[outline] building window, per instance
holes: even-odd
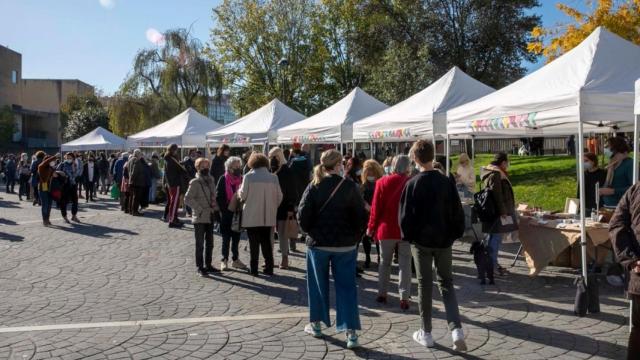
[[[11,76],[11,80],[13,84],[17,84],[18,76],[17,71],[13,70],[12,69]]]

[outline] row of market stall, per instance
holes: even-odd
[[[330,107],[308,118],[275,99],[261,108],[225,126],[221,126],[190,108],[169,121],[123,139],[100,128],[82,138],[63,145],[62,150],[105,149],[143,147],[159,147],[172,143],[185,147],[218,146],[222,144],[233,146],[271,145],[296,143],[319,144],[341,144],[355,142],[404,142],[422,138],[445,140],[446,153],[448,157],[450,138],[462,138],[537,137],[578,135],[578,160],[583,158],[585,134],[627,131],[634,131],[634,139],[638,139],[638,121],[640,117],[640,81],[640,47],[599,27],[578,46],[540,69],[497,91],[477,81],[455,67],[424,90],[393,106],[389,107],[358,88]],[[581,198],[584,199],[584,171],[582,161],[577,161]],[[582,241],[582,271],[586,278],[586,241]],[[584,213],[580,213],[581,238],[586,239]],[[634,161],[634,180],[638,175],[638,163]],[[634,153],[638,154],[638,142],[634,140]],[[580,208],[584,208],[584,200],[581,200]]]

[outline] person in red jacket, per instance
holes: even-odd
[[[379,263],[378,302],[387,303],[387,293],[390,276],[390,272],[394,249],[398,246],[399,281],[400,307],[404,310],[408,310],[411,286],[411,250],[409,242],[401,241],[401,234],[398,219],[398,213],[401,194],[408,179],[411,171],[411,161],[407,155],[398,155],[392,160],[392,174],[379,179],[376,183],[368,224],[367,235],[374,237],[380,244],[381,259]]]

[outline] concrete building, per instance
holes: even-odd
[[[89,95],[94,94],[94,87],[79,80],[51,79],[22,79],[22,54],[0,45],[0,107],[9,106],[14,114],[17,127],[12,144],[0,144],[0,148],[6,148],[33,149],[37,148],[50,149],[59,147],[62,139],[60,108],[71,95]]]

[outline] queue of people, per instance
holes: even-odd
[[[433,348],[432,323],[432,282],[435,277],[444,305],[454,350],[465,351],[466,345],[456,298],[452,266],[452,244],[464,234],[466,218],[459,198],[472,196],[476,187],[476,177],[471,159],[465,154],[461,154],[456,173],[445,174],[443,159],[437,158],[432,142],[418,140],[408,151],[409,155],[388,156],[382,166],[376,161],[344,156],[331,148],[320,155],[320,164],[312,168],[309,153],[299,146],[289,152],[277,147],[265,154],[254,152],[242,159],[231,155],[229,146],[220,146],[211,161],[194,149],[181,161],[177,144],[169,145],[162,154],[152,153],[150,159],[139,149],[119,154],[70,153],[51,155],[38,151],[29,159],[27,154],[3,158],[0,162],[6,181],[6,191],[13,194],[16,180],[20,200],[24,197],[41,207],[43,224],[49,227],[52,204],[56,203],[66,223],[78,222],[79,199],[96,202],[96,193],[117,195],[123,212],[141,217],[148,204],[156,201],[157,188],[160,183],[167,198],[163,219],[172,228],[184,227],[177,214],[182,206],[194,226],[196,272],[202,277],[232,269],[248,271],[253,276],[259,276],[260,253],[262,257],[262,275],[273,276],[275,267],[284,270],[291,266],[289,257],[300,238],[305,240],[309,322],[303,330],[316,338],[323,335],[322,328],[331,326],[329,276],[331,272],[336,300],[336,330],[346,333],[347,348],[359,347],[358,332],[360,328],[357,275],[363,270],[357,264],[359,244],[363,245],[365,257],[364,268],[370,268],[373,245],[378,255],[378,287],[376,302],[389,303],[389,282],[394,257],[399,269],[397,289],[400,309],[407,311],[410,307],[412,272],[416,273],[421,327],[412,335],[415,342]],[[584,154],[587,209],[619,205],[611,222],[612,240],[617,258],[629,275],[628,290],[634,301],[633,328],[629,342],[629,354],[638,354],[639,349],[632,346],[640,341],[640,292],[637,279],[640,273],[640,243],[635,236],[640,198],[637,185],[631,188],[633,165],[626,140],[615,137],[608,139],[604,153],[609,159],[606,169],[601,169],[596,154]],[[480,185],[491,191],[498,215],[496,219],[482,224],[494,269],[502,276],[508,272],[497,262],[503,236],[519,229],[514,194],[509,175],[509,159],[506,153],[497,153],[491,163],[481,168]],[[250,259],[248,267],[239,258],[240,236],[245,229],[248,236]],[[214,233],[217,228],[222,238],[219,269],[214,266]],[[274,249],[280,253],[280,264],[276,266]]]

